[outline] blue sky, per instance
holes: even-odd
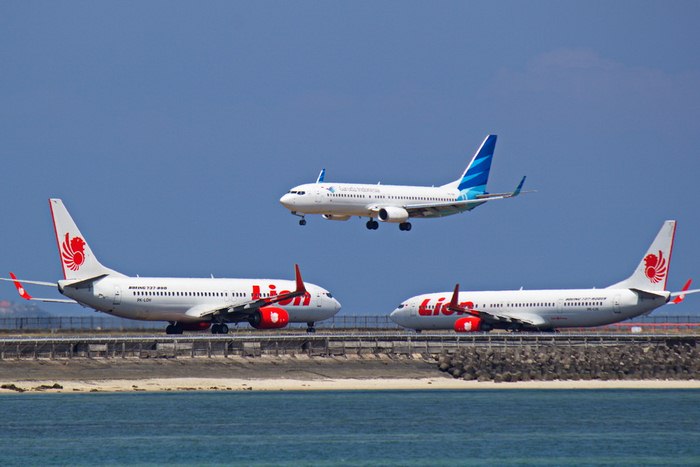
[[[47,2],[19,1],[0,3],[0,141],[2,216],[0,270],[39,280],[59,279],[60,267],[46,198],[62,197],[98,257],[106,265],[129,275],[291,278],[297,261],[306,280],[330,289],[342,301],[344,314],[385,314],[410,295],[450,289],[459,281],[463,289],[603,287],[629,276],[665,219],[679,220],[668,288],[677,291],[690,276],[700,285],[700,224],[697,183],[700,172],[700,64],[697,2],[402,2]],[[277,201],[290,187],[313,180],[324,166],[327,181],[437,185],[455,180],[487,133],[499,134],[489,185],[490,191],[510,191],[524,174],[532,194],[483,206],[469,213],[438,220],[415,220],[410,234],[385,223],[376,231],[367,231],[361,219],[333,223],[313,216],[304,228]],[[692,296],[676,310],[692,312],[700,307],[700,297]],[[0,296],[16,300],[11,284],[0,285]],[[80,309],[56,304],[45,309],[66,313]]]

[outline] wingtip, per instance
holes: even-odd
[[[298,264],[295,264],[295,273],[296,291],[299,292],[306,292],[305,284],[304,284]]]
[[[16,275],[12,272],[9,273],[9,274],[20,296],[21,297],[26,300],[31,300],[32,298],[30,294],[25,290],[23,286],[17,279]]]

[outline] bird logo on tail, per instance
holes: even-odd
[[[650,253],[644,258],[645,266],[645,276],[653,283],[657,283],[664,279],[667,273],[667,260],[663,256],[663,252],[659,249],[658,256]]]
[[[62,243],[62,258],[64,263],[67,268],[73,271],[78,271],[85,261],[85,241],[79,237],[73,237],[72,240],[67,232],[64,240]]]

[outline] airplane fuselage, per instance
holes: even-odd
[[[647,313],[668,302],[669,292],[665,292],[655,298],[626,289],[604,289],[523,290],[511,291],[480,291],[459,293],[459,302],[462,307],[539,323],[535,329],[551,329],[573,327],[588,327],[605,325],[625,320]],[[438,329],[454,329],[456,320],[470,315],[449,310],[448,306],[452,294],[448,292],[415,296],[405,301],[391,313],[391,319],[401,326],[417,330]]]
[[[74,287],[69,285],[71,281],[59,281],[59,290],[62,294],[75,300],[81,304],[99,311],[130,319],[179,322],[198,322],[203,320],[193,311],[245,304],[255,300],[283,294],[295,290],[295,282],[287,280],[267,279],[178,278],[114,277],[105,277],[85,286]],[[290,322],[314,322],[329,318],[336,314],[340,308],[338,301],[326,290],[316,285],[306,283],[307,294],[279,302],[273,305],[287,311]]]
[[[283,196],[280,201],[286,208],[292,211],[305,214],[318,214],[327,215],[330,220],[345,220],[352,216],[369,217],[378,218],[379,207],[402,207],[408,205],[416,205],[436,203],[449,203],[459,200],[460,192],[457,188],[370,184],[330,183],[314,183],[297,186]],[[475,208],[482,203],[474,203],[450,210],[438,212],[428,209],[418,215],[413,215],[410,217],[438,217],[454,214]],[[335,219],[330,216],[340,216]]]

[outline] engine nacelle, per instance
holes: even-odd
[[[186,331],[204,331],[209,329],[212,323],[205,321],[200,322],[180,322],[178,323],[181,328]]]
[[[383,222],[396,223],[403,223],[408,219],[409,215],[407,211],[404,208],[395,206],[389,206],[391,207],[381,208],[378,213],[379,220]]]
[[[457,332],[477,332],[481,330],[481,319],[477,317],[465,317],[457,320],[454,325],[454,330]]]
[[[339,215],[327,214],[323,214],[322,217],[327,220],[340,221],[345,221],[349,220],[351,216],[349,215]]]
[[[284,328],[289,322],[289,316],[287,311],[281,308],[269,306],[261,308],[253,314],[249,321],[252,326],[257,329],[275,329]]]

